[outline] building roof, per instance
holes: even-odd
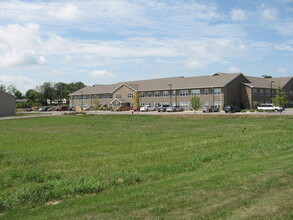
[[[277,89],[280,85],[281,87],[281,88],[285,86],[292,78],[293,77],[289,77],[271,78],[263,78],[259,77],[245,76],[250,82],[251,83],[245,83],[248,85],[252,87],[259,88],[270,88]],[[271,83],[272,82],[274,83]]]
[[[119,88],[124,85],[134,90],[139,92],[146,91],[154,91],[176,89],[208,88],[224,87],[237,77],[241,75],[245,77],[249,82],[242,82],[250,87],[259,88],[272,88],[276,89],[280,86],[283,88],[293,77],[269,78],[265,78],[249,76],[245,76],[241,73],[233,73],[229,74],[225,73],[216,73],[209,76],[183,77],[176,77],[153,79],[143,80],[123,82],[119,82],[114,84],[104,85],[97,85],[86,87],[75,92],[69,95],[79,95],[100,94],[104,94],[106,93],[111,94]]]
[[[209,76],[185,77],[176,77],[155,79],[143,80],[136,81],[122,82],[114,84],[104,85],[95,85],[90,87],[86,87],[75,92],[69,95],[79,95],[96,94],[100,94],[111,93],[124,84],[138,92],[145,91],[170,90],[170,84],[172,89],[185,89],[198,88],[219,87],[223,87],[225,86],[234,79],[243,74],[241,73],[228,74],[222,73],[216,73],[215,75]]]
[[[0,93],[10,96],[14,98],[17,98],[15,96],[1,90],[0,89]]]

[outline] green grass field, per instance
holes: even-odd
[[[66,116],[30,119],[6,120],[0,121],[0,219],[236,219],[293,219],[293,116],[256,118],[192,118],[150,116],[110,115],[108,116]]]

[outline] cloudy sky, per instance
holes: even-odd
[[[216,72],[241,72],[251,76],[271,75],[275,77],[284,76],[293,76],[293,0],[135,0],[62,0],[0,0],[0,84],[8,85],[12,84],[22,91],[26,91],[45,82],[72,82],[81,81],[88,85],[111,83],[122,81],[179,76],[187,76],[210,75]]]

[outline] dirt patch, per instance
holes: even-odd
[[[62,202],[60,201],[62,200],[52,200],[54,201],[50,201],[45,204],[46,205],[56,205]]]

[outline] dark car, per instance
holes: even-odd
[[[216,106],[206,106],[202,108],[202,110],[204,113],[207,112],[219,112],[219,108]]]
[[[232,112],[230,113],[240,112],[241,110],[241,108],[235,105],[227,105],[229,106],[225,106],[224,109],[225,113]]]
[[[57,111],[68,111],[68,107],[66,106],[62,106],[58,108],[57,107]]]
[[[158,106],[157,109],[158,112],[165,112],[168,107],[170,107],[170,105],[160,105],[162,106]]]

